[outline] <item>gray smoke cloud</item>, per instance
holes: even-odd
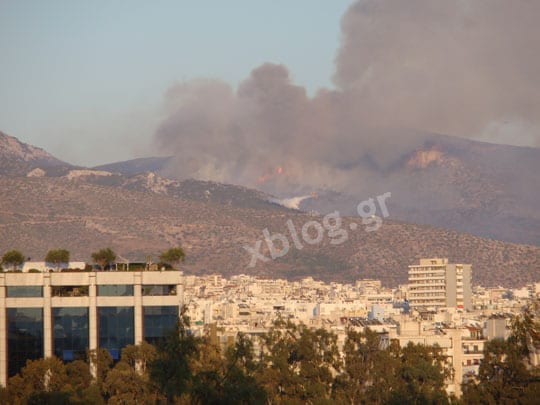
[[[432,0],[367,0],[354,3],[342,18],[342,43],[336,58],[335,89],[322,89],[313,97],[308,96],[305,89],[292,83],[287,68],[281,65],[265,64],[253,70],[248,78],[235,89],[222,81],[196,80],[173,86],[166,95],[167,116],[158,129],[156,137],[163,150],[175,156],[169,174],[178,177],[191,177],[246,185],[281,194],[311,190],[315,188],[360,189],[368,184],[373,173],[384,173],[392,170],[404,156],[419,147],[429,132],[524,145],[539,145],[540,113],[540,26],[536,20],[540,13],[540,2],[523,0],[436,1]]]

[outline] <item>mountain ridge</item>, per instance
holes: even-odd
[[[390,215],[377,232],[351,231],[357,228],[358,216],[345,216],[346,210],[342,211],[343,229],[348,230],[347,242],[336,246],[327,237],[319,244],[298,249],[291,243],[291,249],[284,257],[266,262],[258,261],[254,268],[249,268],[250,256],[246,249],[261,243],[261,253],[269,257],[263,232],[289,234],[287,221],[291,220],[297,230],[310,221],[322,222],[322,216],[313,210],[309,213],[283,207],[269,194],[239,186],[196,180],[179,180],[164,178],[152,172],[129,175],[72,166],[45,166],[41,169],[33,164],[23,167],[18,175],[0,174],[0,184],[4,197],[0,203],[0,251],[19,249],[31,257],[43,257],[48,249],[67,248],[74,257],[88,260],[91,252],[104,246],[110,246],[125,258],[144,260],[149,253],[155,256],[162,250],[180,243],[185,248],[188,258],[183,269],[194,274],[219,273],[226,275],[249,273],[264,277],[281,277],[296,279],[310,275],[326,281],[353,281],[359,278],[380,278],[388,287],[407,281],[407,267],[422,257],[449,257],[451,261],[473,263],[473,280],[484,285],[514,286],[540,280],[540,246],[510,243],[428,225],[408,223],[393,217],[399,206],[393,202],[394,194],[388,201]],[[435,166],[447,170],[463,170],[453,159],[437,164],[442,155],[430,149],[413,156],[414,172]],[[332,200],[334,194],[327,197],[334,211],[345,201],[354,209],[359,200],[355,198]],[[312,195],[298,203],[311,203],[324,196]],[[476,209],[489,208],[489,201],[481,202]],[[28,167],[33,167],[35,176],[28,177]],[[471,194],[479,184],[473,179]],[[527,225],[516,221],[517,230]]]
[[[510,242],[540,245],[540,178],[533,173],[540,172],[540,148],[497,144],[438,134],[424,134],[416,149],[383,168],[376,165],[367,157],[359,157],[354,164],[363,167],[364,186],[355,191],[338,191],[330,189],[311,188],[289,193],[274,193],[275,184],[261,184],[258,189],[277,196],[276,201],[291,200],[311,194],[317,197],[301,199],[298,209],[326,213],[338,210],[344,215],[355,215],[356,204],[371,194],[380,194],[390,191],[393,196],[390,202],[393,218],[409,222],[428,224]],[[114,168],[123,173],[132,175],[139,171],[152,171],[162,176],[182,179],[181,173],[174,177],[174,157],[155,157],[114,163],[97,168]]]

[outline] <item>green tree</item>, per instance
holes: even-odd
[[[348,331],[343,350],[344,360],[343,373],[338,376],[334,385],[333,397],[340,402],[354,404],[358,404],[366,400],[368,390],[375,384],[379,385],[388,383],[388,379],[384,380],[378,380],[379,374],[377,368],[383,365],[390,366],[390,359],[387,350],[381,350],[381,346],[380,335],[368,329],[364,333],[352,330]]]
[[[180,264],[179,263],[185,260],[185,254],[183,250],[180,246],[172,248],[171,248],[165,251],[160,254],[160,259],[161,261],[176,267]]]
[[[25,259],[24,255],[19,251],[17,250],[12,250],[5,253],[2,258],[2,264],[5,264],[12,267],[13,270],[16,270],[16,268],[24,263]]]
[[[464,385],[464,402],[473,404],[518,403],[537,403],[540,396],[540,368],[532,364],[530,360],[531,349],[540,347],[540,323],[538,317],[540,301],[536,301],[520,315],[515,318],[512,323],[511,334],[507,340],[495,339],[486,344],[484,350],[484,359],[480,366],[477,379]]]
[[[363,332],[349,330],[343,349],[344,361],[343,372],[337,376],[333,388],[333,397],[337,402],[353,404],[440,404],[449,403],[445,390],[445,380],[450,374],[450,370],[440,348],[436,346],[429,346],[409,344],[402,348],[396,343],[392,343],[388,348],[383,348],[380,336],[376,333],[367,329]]]
[[[389,399],[391,403],[399,404],[408,403],[413,404],[424,403],[441,404],[448,403],[448,398],[445,389],[445,379],[450,376],[450,370],[445,358],[440,347],[409,343],[407,346],[394,351],[394,355],[397,356],[397,368],[394,373],[398,377],[396,380],[396,385],[391,387],[392,394]]]
[[[334,380],[334,376],[341,368],[336,335],[323,329],[317,329],[313,330],[302,324],[298,326],[288,322],[278,321],[270,331],[262,336],[262,346],[263,354],[257,375],[257,380],[265,389],[271,401],[293,403],[332,403],[331,391]]]
[[[70,257],[70,253],[68,250],[62,249],[59,249],[55,250],[49,250],[45,258],[45,262],[52,263],[54,263],[56,267],[57,272],[58,271],[58,267],[60,263],[69,263]]]
[[[156,358],[156,348],[148,343],[144,342],[139,345],[129,345],[122,350],[122,356],[120,361],[108,373],[104,383],[104,387],[109,397],[108,404],[119,404],[156,403],[162,398],[157,387],[150,379],[147,370],[147,365]]]
[[[266,404],[266,394],[263,388],[258,385],[255,376],[257,366],[254,360],[253,344],[245,335],[239,334],[234,345],[229,347],[224,356],[221,355],[219,347],[206,337],[200,345],[199,355],[193,367],[193,381],[190,393],[191,403],[210,404]]]
[[[90,350],[86,353],[89,361],[91,370],[94,370],[95,377],[95,383],[97,387],[99,394],[104,397],[106,396],[105,381],[113,363],[113,359],[108,350],[103,348],[98,348],[100,349]]]
[[[112,249],[108,247],[109,248],[104,248],[96,252],[92,253],[91,257],[94,262],[95,263],[100,265],[102,271],[104,271],[106,266],[116,260],[116,255]]]
[[[0,403],[21,404],[83,404],[93,405],[105,404],[94,383],[88,364],[83,361],[78,360],[65,364],[57,358],[53,357],[26,362],[26,366],[21,369],[20,373],[10,378],[7,385],[8,399]]]
[[[24,404],[28,398],[35,398],[34,403],[40,398],[68,398],[71,393],[68,390],[69,382],[65,366],[62,361],[54,357],[36,360],[28,360],[25,367],[21,369],[20,373],[10,378],[8,384],[8,389],[12,403],[17,404]]]
[[[164,340],[157,345],[157,352],[156,359],[150,363],[150,378],[160,389],[165,396],[168,404],[173,404],[175,400],[179,398],[183,395],[189,393],[189,387],[193,379],[192,362],[199,353],[199,347],[201,343],[201,339],[196,337],[189,331],[190,321],[184,308],[181,313],[174,329],[168,334]]]

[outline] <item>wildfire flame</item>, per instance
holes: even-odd
[[[272,179],[281,175],[285,172],[282,166],[278,166],[272,170],[268,173],[262,175],[257,179],[258,183],[265,183]]]

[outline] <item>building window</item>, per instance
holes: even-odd
[[[142,285],[142,296],[159,296],[176,295],[176,285]]]
[[[43,286],[7,286],[6,289],[7,297],[43,297]]]
[[[82,285],[80,286],[51,286],[51,293],[53,297],[80,297],[89,295],[89,287]]]
[[[53,330],[54,352],[55,356],[66,361],[70,361],[80,359],[85,359],[87,350],[89,346],[89,311],[87,307],[65,307],[63,308],[53,308]]]
[[[128,345],[134,344],[134,307],[98,307],[98,325],[99,347],[107,349],[110,353],[114,360],[119,360],[122,348]]]
[[[173,330],[178,319],[178,306],[145,306],[143,309],[144,318],[143,322],[144,338],[149,343],[154,344],[166,337],[169,332]]]
[[[134,296],[134,289],[133,285],[97,285],[97,296]]]
[[[7,315],[8,343],[8,376],[12,376],[18,373],[21,368],[25,366],[27,360],[33,360],[42,358],[44,349],[43,332],[43,308],[7,308]]]

